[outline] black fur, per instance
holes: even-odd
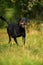
[[[7,23],[8,24],[7,28],[7,32],[9,37],[9,41],[10,43],[12,37],[15,41],[18,46],[18,43],[16,38],[22,36],[24,44],[25,44],[25,36],[26,38],[25,30],[25,24],[21,25],[20,24],[19,25],[20,21],[25,22],[25,19],[21,18],[19,19],[17,24],[15,23],[10,23],[12,22],[9,23],[4,17],[0,16],[0,20],[1,19]],[[24,27],[22,27],[23,25]]]

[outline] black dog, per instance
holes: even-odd
[[[22,36],[24,44],[25,46],[25,38],[26,36],[25,31],[25,27],[26,19],[24,18],[20,18],[18,19],[18,23],[17,24],[15,23],[8,22],[4,17],[0,16],[0,20],[1,19],[7,23],[8,24],[7,28],[7,32],[9,37],[9,42],[11,41],[11,37],[12,39],[13,37],[17,45],[18,45],[17,39],[16,38]]]

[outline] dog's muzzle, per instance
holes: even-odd
[[[20,26],[23,28],[25,28],[25,23],[20,23]]]

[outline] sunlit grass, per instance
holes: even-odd
[[[13,45],[8,43],[8,37],[6,29],[0,29],[0,65],[43,65],[43,35],[41,31],[39,32],[38,30],[37,33],[33,33],[36,31],[32,32],[34,31],[31,31],[27,33],[26,34],[26,43],[24,48],[23,49],[23,44],[21,36],[20,38],[17,38],[19,46],[17,46],[15,42],[13,41],[15,40],[12,40],[14,44]]]

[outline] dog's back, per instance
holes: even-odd
[[[18,24],[14,23],[10,23],[7,28],[7,30],[8,34],[12,36],[13,37],[17,37],[22,36],[23,32],[24,34],[24,29],[21,28]]]
[[[0,18],[8,24],[7,31],[9,38],[9,43],[11,41],[11,37],[13,37],[17,45],[18,45],[16,38],[22,36],[24,41],[24,45],[25,43],[25,19],[20,19],[17,24],[15,23],[9,23],[5,18],[1,16]]]

